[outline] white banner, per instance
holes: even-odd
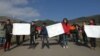
[[[30,24],[28,23],[14,23],[13,26],[13,33],[12,31],[13,35],[30,35]]]
[[[85,27],[84,28],[86,33],[88,37],[95,38],[100,38],[100,26],[94,25],[85,25]]]
[[[54,24],[46,27],[48,34],[49,39],[50,38],[64,33],[64,31],[61,23],[56,23],[58,24]]]

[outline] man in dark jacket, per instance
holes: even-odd
[[[90,46],[91,44],[90,48],[94,50],[95,50],[96,46],[96,38],[90,38],[89,42],[90,40]],[[90,19],[89,21],[89,25],[96,25],[96,23],[94,19]]]
[[[30,41],[30,45],[31,47],[34,43],[35,45],[35,30],[36,32],[35,28],[36,30],[35,23],[33,21],[31,24],[31,30]]]
[[[6,40],[4,47],[4,51],[11,49],[10,48],[11,43],[12,31],[13,26],[12,25],[10,20],[9,18],[6,22],[5,27],[4,25],[4,29],[6,32],[6,38],[5,36]]]
[[[46,27],[46,23],[43,23],[43,26],[40,34],[42,35],[42,49],[43,49],[45,45],[49,48],[50,48],[49,45],[48,35]],[[46,40],[47,43],[45,43]]]
[[[86,22],[84,20],[82,24],[82,30],[81,28],[82,31],[83,43],[85,46],[88,46],[88,39],[84,29],[84,25],[86,25]]]

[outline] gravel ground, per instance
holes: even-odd
[[[100,48],[98,47],[97,46],[96,50],[92,50],[89,48],[82,46],[78,46],[73,43],[74,42],[69,42],[68,44],[69,48],[64,48],[66,49],[62,48],[58,43],[57,45],[57,40],[56,42],[54,38],[48,40],[50,40],[50,48],[49,50],[46,46],[44,49],[41,49],[41,40],[40,39],[36,40],[37,45],[36,46],[35,48],[31,47],[30,49],[29,45],[29,41],[26,42],[17,47],[15,46],[17,45],[12,46],[10,51],[3,52],[5,51],[1,50],[0,52],[0,56],[100,56]]]

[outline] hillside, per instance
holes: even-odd
[[[45,22],[47,25],[51,25],[56,23],[58,23],[52,20],[50,20],[46,19],[48,20],[43,20],[33,21],[37,24],[35,25],[41,26],[43,26],[41,25]]]
[[[76,19],[70,20],[71,23],[82,24],[82,21],[86,21],[87,22],[91,19],[95,19],[96,23],[96,24],[100,25],[100,15],[94,15],[94,16],[82,17]]]
[[[37,26],[41,26],[44,22],[48,24],[46,25],[50,25],[56,23],[55,21],[51,20],[47,20],[49,19],[45,20],[38,20],[33,22],[35,22]],[[4,16],[0,16],[0,21],[6,21],[7,19],[11,19],[12,22],[27,22],[20,19],[15,19],[10,17]]]
[[[77,24],[81,25],[83,21],[84,21],[88,22],[91,18],[95,19],[97,25],[100,25],[100,15],[96,15],[92,16],[82,17],[75,19],[69,21],[73,24]],[[47,25],[52,25],[50,24],[58,23],[52,20],[46,19],[48,20],[41,20],[33,21],[37,24],[36,25],[40,26],[44,23],[43,22],[47,23]],[[10,17],[2,16],[0,16],[0,21],[6,21],[4,20],[10,19],[14,22],[26,22],[24,21],[19,19],[15,19]]]
[[[6,21],[7,19],[11,19],[12,22],[26,22],[24,21],[19,19],[15,19],[10,17],[4,16],[0,16],[0,21]]]

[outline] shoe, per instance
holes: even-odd
[[[65,47],[68,48],[68,46]]]
[[[91,47],[91,50],[95,50],[95,47]]]
[[[10,47],[7,51],[11,51]]]
[[[8,50],[4,49],[5,52]]]
[[[62,47],[65,48],[65,46]]]

